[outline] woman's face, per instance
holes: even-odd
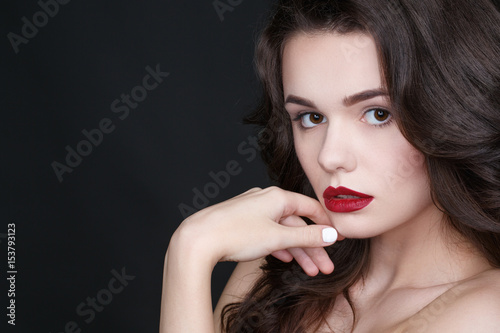
[[[283,79],[285,107],[292,120],[295,146],[299,160],[319,199],[339,233],[348,238],[362,238],[373,237],[392,230],[413,230],[407,228],[436,214],[437,209],[432,203],[423,155],[410,145],[400,132],[391,114],[390,106],[381,76],[375,44],[372,38],[363,34],[349,34],[321,33],[321,34],[297,34],[285,44],[283,58]]]

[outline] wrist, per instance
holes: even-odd
[[[188,230],[177,230],[172,237],[166,255],[163,285],[162,299],[161,332],[213,332],[206,327],[213,327],[211,295],[211,276],[214,265],[211,259],[203,255],[200,242],[190,242]]]
[[[168,247],[167,255],[169,260],[181,260],[180,264],[184,266],[188,263],[199,268],[209,269],[211,274],[211,272],[219,260],[219,259],[215,252],[215,247],[208,233],[201,231],[195,224],[189,223],[182,223],[179,227],[173,234]]]

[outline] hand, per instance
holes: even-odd
[[[333,244],[336,240],[337,234],[323,208],[318,201],[303,195],[283,190],[276,187],[271,187],[266,189],[255,188],[226,201],[207,208],[191,216],[184,221],[175,233],[171,244],[179,241],[197,252],[197,256],[204,257],[214,264],[219,261],[250,261],[272,254],[279,259],[285,261],[291,261],[294,257],[308,275],[314,276],[320,271],[329,275],[333,270],[333,264],[323,247]],[[307,225],[299,216],[309,217],[317,225]],[[330,234],[334,237],[324,242],[323,236]]]

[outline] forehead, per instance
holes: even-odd
[[[319,104],[324,103],[338,103],[345,97],[365,90],[383,87],[375,43],[371,36],[360,33],[341,34],[335,33],[318,33],[312,34],[300,33],[289,39],[284,46],[282,69],[284,94],[286,96],[291,94],[310,99]]]

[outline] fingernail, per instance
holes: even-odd
[[[328,243],[332,243],[336,241],[338,236],[336,229],[332,228],[324,228],[322,231],[322,237],[324,242]]]

